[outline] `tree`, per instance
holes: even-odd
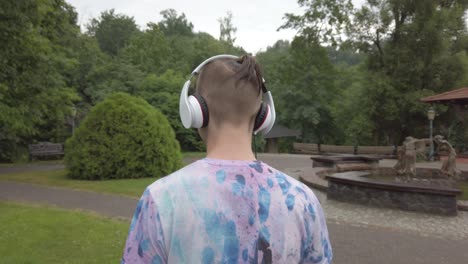
[[[167,36],[172,36],[176,35],[183,36],[193,36],[193,24],[188,21],[184,13],[178,17],[177,11],[173,9],[167,9],[160,12],[163,18],[158,24],[159,27],[163,33]]]
[[[234,36],[237,31],[237,29],[232,23],[232,19],[233,17],[232,12],[228,11],[226,17],[220,18],[219,17],[218,21],[220,25],[220,35],[219,40],[227,43],[232,46],[233,46],[236,39]]]
[[[134,65],[118,58],[105,60],[105,63],[96,65],[94,69],[89,75],[89,85],[85,91],[90,97],[92,99],[93,105],[105,99],[109,95],[116,92],[124,92],[132,95],[136,95],[139,86],[145,75],[145,74]]]
[[[96,78],[97,76],[96,72],[111,60],[108,55],[103,53],[100,49],[96,39],[88,35],[83,35],[78,36],[75,44],[76,48],[74,49],[77,55],[77,63],[76,67],[71,75],[72,77],[72,85],[80,96],[81,98],[81,108],[85,109],[88,108],[96,103],[95,86],[97,82]],[[99,78],[107,78],[104,76],[99,76]]]
[[[333,101],[330,102],[331,111],[333,119],[337,125],[342,139],[341,143],[348,145],[373,145],[373,135],[375,128],[372,122],[370,122],[370,116],[375,110],[375,104],[367,99],[365,95],[367,81],[369,74],[365,72],[366,65],[363,63],[350,67],[341,65],[336,68],[337,73],[336,76],[337,78],[335,83],[338,92]]]
[[[171,47],[168,40],[157,24],[149,23],[148,25],[148,29],[134,37],[129,43],[127,47],[122,52],[122,57],[136,66],[142,71],[150,73],[162,73],[166,71],[170,63]]]
[[[0,51],[0,160],[12,161],[26,157],[26,145],[36,140],[45,140],[60,139],[60,131],[63,127],[66,116],[70,114],[70,107],[78,98],[71,85],[70,75],[74,68],[76,61],[72,46],[79,31],[76,21],[77,16],[73,8],[62,0],[26,1],[3,1],[0,10],[0,40],[2,44]]]
[[[298,0],[299,5],[307,11],[302,15],[297,15],[290,13],[286,13],[284,17],[286,21],[279,29],[293,28],[299,30],[299,35],[306,36],[310,39],[314,39],[320,43],[336,45],[341,43],[342,39],[342,34],[349,24],[349,19],[353,9],[352,1],[348,0]]]
[[[87,27],[88,33],[96,38],[102,51],[112,56],[116,56],[121,49],[125,47],[133,36],[139,32],[138,28],[133,18],[122,14],[115,14],[114,9],[102,12],[99,18],[94,18]]]
[[[199,136],[196,130],[188,130],[183,127],[179,115],[179,101],[180,91],[186,79],[179,73],[175,72],[172,70],[168,70],[159,76],[152,74],[148,74],[141,84],[137,93],[141,97],[143,98],[153,106],[161,111],[168,119],[174,131],[182,149],[188,151],[200,151],[204,149],[204,145]]]
[[[335,94],[334,75],[334,69],[328,58],[327,51],[314,40],[312,41],[305,36],[296,36],[291,45],[284,41],[278,42],[264,53],[257,54],[258,60],[266,66],[265,76],[268,88],[272,90],[279,115],[278,122],[301,131],[304,142],[318,142],[319,144],[327,142],[334,142],[336,133],[335,125],[331,115],[329,104],[333,99]]]
[[[368,73],[362,89],[355,89],[366,100],[361,111],[366,111],[373,130],[373,144],[399,144],[406,135],[425,134],[426,116],[425,118],[426,106],[418,101],[424,96],[451,89],[462,80],[467,69],[463,59],[468,44],[464,16],[467,9],[468,2],[464,0],[458,1],[431,0],[427,1],[367,0],[359,9],[353,9],[348,0],[298,0],[307,9],[303,15],[286,15],[287,21],[283,28],[290,27],[299,29],[302,36],[309,36],[324,44],[338,44],[355,49],[367,55],[365,69]],[[342,29],[346,29],[347,41],[340,39]]]
[[[466,26],[463,17],[467,7],[466,1],[368,1],[361,9],[357,10],[352,27],[354,34],[350,34],[352,40],[357,47],[369,54],[367,68],[372,74],[368,88],[364,92],[369,100],[378,102],[379,107],[371,114],[370,119],[377,129],[376,140],[381,142],[387,140],[394,144],[400,143],[406,135],[418,133],[418,128],[426,125],[425,106],[418,101],[422,97],[454,88],[457,81],[462,78],[467,69],[460,60],[458,54],[464,51],[462,47],[467,45],[459,42],[466,40]]]

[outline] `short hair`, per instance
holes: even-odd
[[[226,123],[237,125],[253,121],[260,107],[261,101],[261,88],[263,78],[260,67],[253,57],[245,55],[237,59],[222,59],[216,60],[204,66],[199,75],[197,80],[196,91],[206,100],[210,117],[210,123],[213,121],[218,125]]]

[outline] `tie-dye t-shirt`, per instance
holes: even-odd
[[[307,263],[331,263],[332,252],[327,229],[322,209],[317,198],[307,186],[260,161],[230,161],[205,158],[197,161],[168,176],[158,180],[147,188],[138,203],[130,228],[121,263]]]

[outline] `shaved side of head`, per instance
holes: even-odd
[[[261,104],[261,96],[262,74],[259,66],[253,57],[249,56],[244,56],[237,60],[233,59],[220,59],[207,64],[200,73],[197,80],[196,91],[203,96],[207,103],[210,117],[210,124],[218,127],[227,124],[237,126],[247,124],[253,127],[253,122]]]

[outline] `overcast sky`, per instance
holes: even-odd
[[[284,23],[283,17],[285,13],[291,13],[302,14],[303,12],[295,0],[199,0],[195,1],[185,0],[66,0],[75,7],[79,15],[79,24],[83,27],[88,23],[91,18],[98,17],[102,11],[114,8],[117,13],[122,13],[133,17],[142,30],[149,21],[156,22],[162,19],[160,12],[165,9],[172,8],[176,10],[179,14],[184,13],[189,21],[193,23],[195,32],[201,31],[206,32],[217,38],[219,37],[219,27],[218,18],[225,17],[228,10],[233,13],[233,25],[237,27],[236,40],[235,44],[241,46],[248,52],[255,53],[272,45],[279,39],[286,39],[291,40],[296,32],[292,30],[282,30],[278,32],[276,29]],[[363,0],[353,0],[353,2],[360,2]]]

